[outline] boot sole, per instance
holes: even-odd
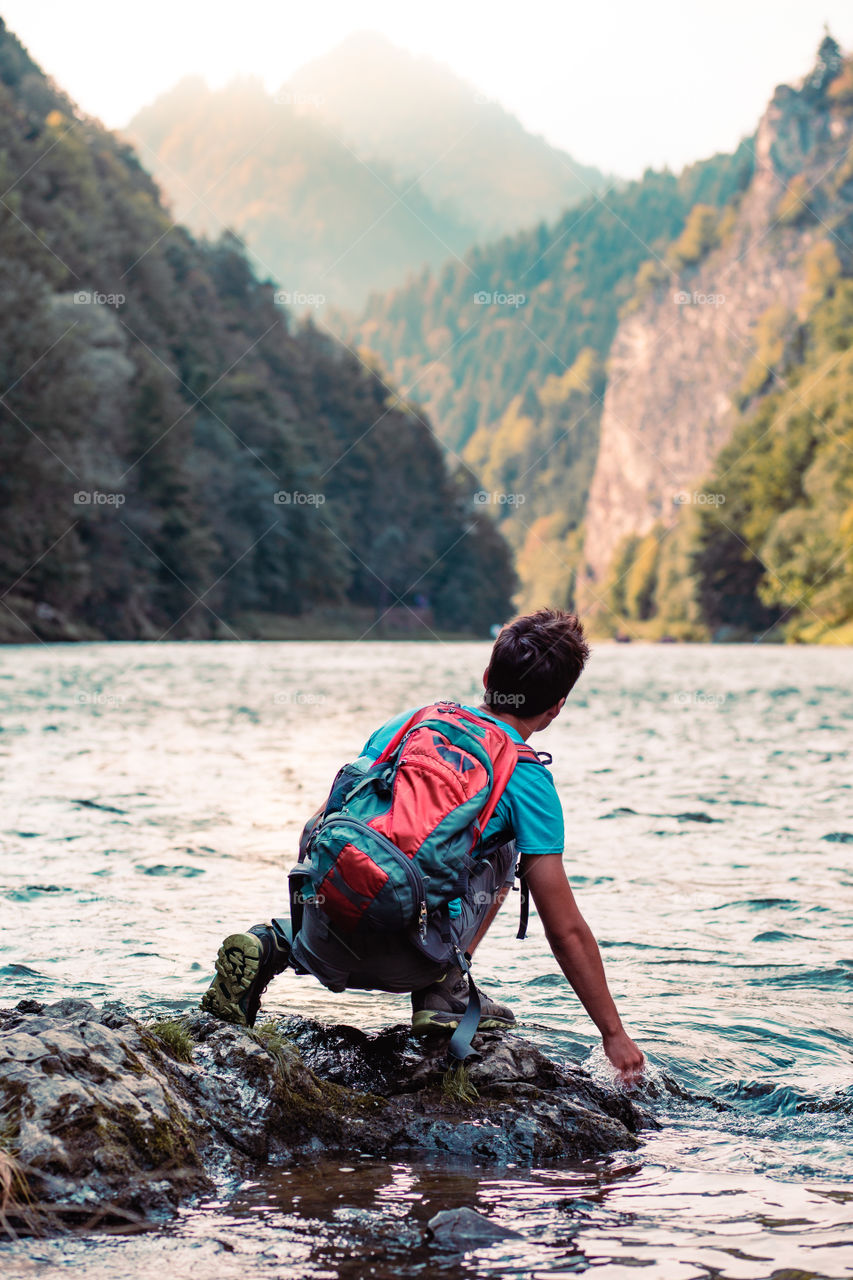
[[[443,1013],[429,1010],[423,1010],[414,1013],[412,1017],[412,1033],[417,1036],[422,1036],[452,1032],[458,1027],[462,1014]],[[515,1025],[515,1019],[505,1019],[492,1016],[482,1018],[478,1025],[478,1031],[497,1030],[502,1030],[510,1028]]]
[[[201,1008],[222,1020],[244,1026],[251,1025],[241,1004],[258,975],[263,949],[260,940],[252,934],[240,933],[227,937],[220,946],[215,964],[216,974],[210,987],[201,999]]]

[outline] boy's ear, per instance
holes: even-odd
[[[487,666],[483,673],[483,683],[484,689],[488,688],[488,682],[490,670],[490,666]]]

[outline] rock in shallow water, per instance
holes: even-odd
[[[209,1189],[224,1176],[243,1175],[260,1162],[283,1164],[328,1152],[361,1152],[375,1156],[445,1154],[477,1162],[526,1164],[588,1156],[637,1146],[636,1131],[649,1120],[623,1095],[595,1084],[582,1069],[557,1066],[521,1036],[484,1033],[474,1041],[479,1056],[470,1063],[462,1087],[450,1088],[446,1079],[446,1043],[414,1042],[405,1026],[373,1034],[294,1017],[269,1021],[251,1032],[195,1011],[171,1023],[147,1025],[114,1004],[101,1011],[84,1000],[64,1000],[44,1008],[30,1002],[0,1014],[0,1111],[4,1118],[3,1144],[19,1162],[19,1192],[27,1187],[31,1207],[18,1210],[12,1220],[17,1229],[60,1229],[63,1225],[166,1216],[187,1198]]]
[[[493,1244],[497,1240],[509,1238],[522,1239],[519,1233],[501,1226],[473,1209],[461,1207],[456,1209],[440,1211],[429,1220],[428,1225],[430,1237],[436,1246],[458,1252],[464,1252]]]

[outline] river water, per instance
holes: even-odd
[[[188,1210],[157,1233],[0,1246],[2,1275],[60,1277],[74,1267],[99,1280],[169,1273],[204,1280],[256,1277],[575,1275],[658,1279],[839,1277],[853,1275],[853,771],[853,652],[760,646],[601,646],[559,720],[532,743],[550,751],[566,818],[568,872],[602,951],[622,1019],[654,1064],[690,1090],[729,1105],[669,1099],[653,1103],[662,1126],[635,1153],[559,1168],[470,1168],[354,1158],[264,1174],[227,1197]],[[476,699],[488,645],[399,643],[145,644],[10,647],[0,650],[2,847],[0,890],[2,1003],[73,995],[177,1012],[198,1003],[222,935],[282,911],[298,832],[338,768],[389,714],[438,697]],[[478,974],[488,991],[513,1004],[521,1031],[557,1058],[580,1059],[602,1080],[609,1077],[593,1028],[560,975],[534,918],[526,943],[515,942],[514,894],[478,953]],[[267,991],[267,1006],[373,1029],[408,1018],[408,998],[374,993],[329,993],[309,978],[286,974]],[[440,1254],[423,1242],[425,1223],[438,1209],[469,1204],[522,1236],[461,1257]]]

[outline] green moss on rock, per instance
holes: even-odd
[[[186,1026],[180,1020],[161,1020],[152,1024],[150,1029],[175,1060],[190,1064],[193,1060],[193,1050],[194,1042]]]

